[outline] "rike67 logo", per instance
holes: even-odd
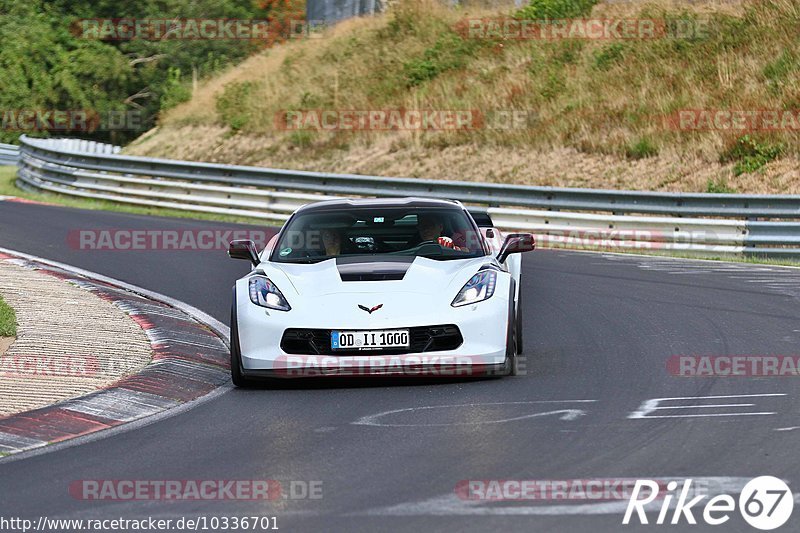
[[[694,513],[701,513],[703,521],[707,524],[715,526],[724,524],[729,521],[737,506],[737,501],[733,496],[726,494],[715,495],[705,502],[701,512],[699,504],[710,495],[700,493],[689,500],[689,496],[698,493],[692,486],[692,479],[686,479],[678,492],[678,481],[671,481],[667,484],[665,494],[660,491],[661,486],[654,480],[637,480],[630,497],[622,524],[629,525],[635,513],[640,524],[649,524],[644,506],[661,499],[660,511],[654,524],[662,525],[668,523],[674,525],[685,522],[693,525],[698,523]],[[794,497],[787,484],[780,479],[770,476],[762,476],[750,480],[741,491],[738,498],[738,510],[742,517],[750,526],[762,530],[773,530],[785,524],[793,513]],[[671,520],[667,522],[671,510]]]

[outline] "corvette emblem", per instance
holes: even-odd
[[[371,308],[369,308],[365,306],[359,304],[358,307],[362,310],[367,312],[371,314],[375,311],[383,307],[383,304],[380,304]]]

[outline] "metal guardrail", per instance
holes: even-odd
[[[0,166],[11,166],[16,165],[19,158],[19,147],[15,145],[6,144],[0,143]]]
[[[542,187],[320,173],[118,155],[119,147],[86,141],[53,139],[41,140],[22,136],[18,178],[20,186],[60,193],[126,203],[241,216],[281,221],[301,204],[337,196],[418,196],[451,199],[487,207],[498,227],[532,231],[544,246],[594,249],[620,249],[661,250],[709,255],[745,254],[800,258],[800,223],[789,219],[800,219],[800,196],[661,193]]]

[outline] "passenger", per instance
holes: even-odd
[[[418,220],[418,230],[420,238],[420,242],[424,242],[429,241],[436,242],[441,246],[462,251],[469,251],[466,247],[457,246],[453,238],[443,235],[444,225],[442,219],[437,214],[430,213],[419,215]]]

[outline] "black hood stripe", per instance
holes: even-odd
[[[416,257],[412,256],[392,257],[378,259],[373,256],[355,256],[351,257],[340,257],[335,260],[342,281],[377,281],[402,280]]]

